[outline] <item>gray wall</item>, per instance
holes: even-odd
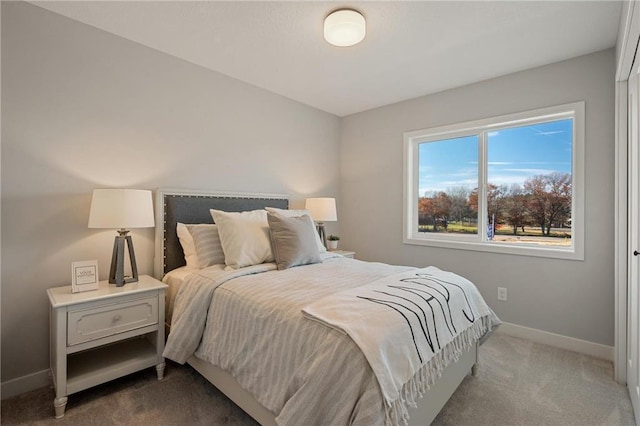
[[[476,283],[485,298],[503,321],[607,345],[613,345],[614,339],[614,108],[614,49],[578,58],[387,106],[346,117],[342,120],[341,161],[341,199],[340,218],[343,246],[356,251],[361,259],[419,266],[433,265],[465,275]],[[571,261],[406,245],[402,243],[403,185],[403,132],[562,104],[582,100],[586,101],[586,232],[584,261]],[[497,302],[497,286],[508,287],[508,302]]]
[[[339,118],[52,13],[26,3],[2,2],[2,257],[2,382],[49,368],[47,288],[70,284],[70,263],[75,260],[98,259],[101,279],[106,279],[115,231],[87,229],[91,190],[101,187],[126,187],[148,189],[163,187],[292,194],[292,207],[301,207],[307,195],[339,196]],[[153,258],[153,229],[132,231],[140,273],[151,275]]]

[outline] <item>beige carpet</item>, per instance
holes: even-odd
[[[612,363],[495,333],[481,349],[479,374],[474,377],[467,377],[435,421],[438,425],[634,425],[633,412],[626,388],[612,381]],[[65,417],[59,420],[53,420],[53,390],[48,388],[40,389],[3,401],[1,405],[0,420],[2,424],[63,425],[255,425],[256,423],[190,368],[169,363],[165,380],[155,380],[155,369],[150,369],[70,396]]]

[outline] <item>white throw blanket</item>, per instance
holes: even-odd
[[[406,404],[415,405],[416,397],[421,397],[449,363],[458,359],[463,350],[467,349],[488,331],[501,322],[487,305],[474,285],[467,280],[453,273],[442,271],[434,267],[403,272],[382,278],[369,284],[328,296],[304,308],[303,313],[308,317],[348,334],[361,349],[373,369],[386,402],[388,424],[408,419]]]

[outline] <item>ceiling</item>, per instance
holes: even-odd
[[[327,2],[303,1],[273,2],[221,1],[123,1],[107,2],[81,1],[59,2],[33,1],[36,5],[166,53],[331,113],[342,116],[605,49],[615,45],[622,4],[617,1],[556,1],[495,1]],[[322,38],[322,20],[331,11],[341,7],[356,8],[367,18],[367,35],[363,42],[353,47],[341,48],[329,45]]]

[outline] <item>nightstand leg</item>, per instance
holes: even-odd
[[[476,376],[478,372],[478,363],[474,363],[471,369],[471,374],[472,376]]]
[[[158,380],[162,380],[164,376],[165,364],[164,362],[157,365],[156,366]]]
[[[64,397],[60,398],[55,398],[54,400],[55,418],[61,418],[64,416],[65,412],[66,406],[68,399],[67,397]]]

